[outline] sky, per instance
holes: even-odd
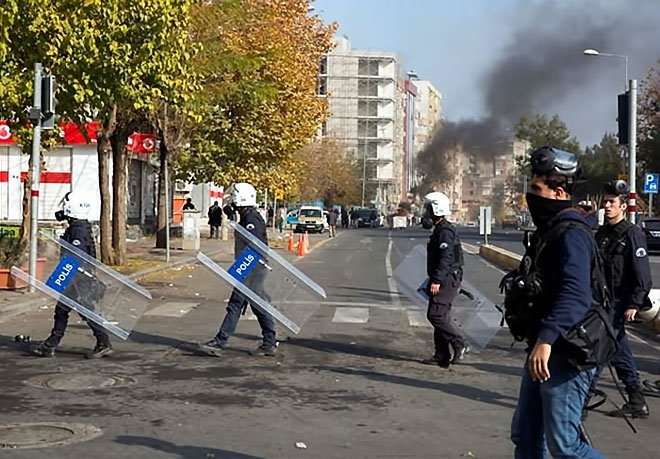
[[[583,146],[597,144],[606,132],[616,132],[616,95],[623,91],[625,83],[624,59],[587,56],[582,55],[584,48],[594,48],[603,53],[628,55],[629,78],[644,79],[648,70],[660,57],[660,0],[315,0],[315,12],[327,22],[338,22],[337,35],[348,36],[353,49],[393,51],[400,56],[403,71],[415,70],[421,80],[430,80],[443,94],[443,116],[450,121],[459,122],[485,118],[508,119],[512,124],[523,112],[558,114]]]

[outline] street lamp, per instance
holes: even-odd
[[[629,141],[628,145],[629,157],[629,200],[628,204],[629,218],[631,223],[635,223],[636,217],[636,156],[637,142],[636,138],[637,128],[637,80],[628,80],[628,56],[619,54],[602,53],[597,50],[589,48],[584,50],[583,54],[589,56],[599,56],[623,59],[625,64],[625,79],[624,91],[628,92],[629,98]]]
[[[588,48],[590,49],[584,49],[583,54],[589,56],[594,56],[611,57],[616,58],[623,59],[625,64],[625,72],[624,91],[628,89],[628,58],[626,55],[616,54],[602,53],[595,49]]]

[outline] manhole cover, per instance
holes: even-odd
[[[75,390],[98,389],[130,385],[137,382],[134,378],[119,376],[113,376],[86,374],[78,374],[59,373],[53,374],[40,375],[26,380],[27,384],[41,388],[47,388],[57,390]]]
[[[62,446],[79,442],[88,441],[101,435],[102,431],[97,427],[85,424],[52,422],[54,423],[17,423],[0,425],[0,449],[16,449],[39,448],[57,446]]]

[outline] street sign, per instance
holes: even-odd
[[[644,193],[653,194],[657,194],[659,185],[659,174],[655,173],[646,173],[644,181]]]
[[[485,236],[491,234],[491,223],[492,225],[491,218],[492,220],[491,213],[491,206],[480,206],[480,218],[479,216],[480,223],[480,234]]]

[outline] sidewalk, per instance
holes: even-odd
[[[155,237],[144,237],[135,242],[127,242],[127,258],[125,266],[113,268],[132,279],[139,279],[151,274],[155,274],[169,269],[181,267],[196,262],[197,251],[185,251],[181,249],[182,238],[171,238],[170,263],[166,262],[165,249],[155,249]],[[0,295],[0,323],[15,316],[53,304],[53,300],[38,291],[30,293],[26,290],[16,291],[1,290]],[[208,230],[203,230],[200,242],[200,251],[212,258],[216,256],[226,254],[232,256],[234,248],[234,240],[231,230],[227,241],[208,238]],[[286,250],[286,246],[288,235],[291,231],[280,233],[269,228],[269,245],[276,250]],[[310,235],[310,250],[327,241],[327,235]]]

